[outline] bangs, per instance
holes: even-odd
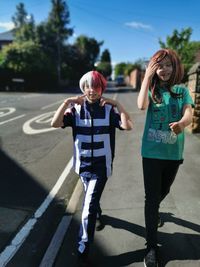
[[[103,93],[106,87],[106,80],[103,76],[103,75],[96,71],[90,71],[85,74],[84,74],[80,80],[79,85],[81,90],[84,91],[84,89],[85,85],[86,85],[91,88],[95,89],[99,88],[103,89],[102,90]]]
[[[156,62],[159,63],[161,61],[168,55],[166,51],[164,50],[161,51],[163,52],[159,52],[155,54],[153,58],[155,58]]]
[[[101,87],[102,89],[103,92],[106,86],[106,81],[103,76],[99,73],[95,71],[93,71],[92,76],[92,88],[96,89],[97,88]]]
[[[87,85],[89,87],[93,87],[93,78],[92,71],[87,73],[83,76],[85,76],[84,79],[85,85]]]

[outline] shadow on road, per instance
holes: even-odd
[[[200,260],[200,253],[199,255],[200,248],[200,225],[195,224],[189,221],[174,217],[173,214],[167,213],[161,213],[162,221],[163,219],[164,224],[173,223],[177,225],[196,232],[196,234],[190,234],[181,232],[172,233],[168,233],[159,231],[158,236],[158,241],[160,245],[160,267],[166,266],[168,262],[178,260],[180,261],[185,260]],[[102,259],[98,256],[99,266],[116,266],[114,267],[123,266],[127,266],[134,263],[143,261],[144,254],[145,250],[138,250],[129,252],[114,256],[106,256],[102,255]],[[132,223],[116,218],[104,215],[105,224],[118,229],[123,229],[133,234],[138,235],[145,238],[145,230],[142,226]],[[100,251],[95,253],[100,254]],[[98,249],[98,247],[95,248]]]
[[[166,266],[170,261],[200,260],[200,253],[199,255],[200,247],[200,226],[189,221],[174,217],[173,214],[167,213],[161,213],[162,220],[164,221],[164,225],[170,223],[176,224],[176,226],[184,227],[187,232],[191,230],[197,233],[187,233],[181,232],[171,233],[163,232],[159,231],[158,235],[158,239],[160,246],[160,259],[159,266],[162,267]],[[93,267],[109,267],[134,266],[134,263],[143,262],[145,251],[145,249],[141,249],[133,251],[128,251],[119,255],[109,256],[104,247],[100,245],[96,239],[95,240],[91,250],[91,258],[93,263]],[[79,219],[76,215],[73,219],[64,241],[62,249],[57,257],[57,261],[53,267],[59,267],[66,266],[73,267],[78,266],[76,263],[76,251],[77,237],[79,226]],[[116,234],[114,238],[117,238],[117,229],[122,229],[131,233],[132,234],[137,235],[145,239],[145,227],[120,219],[106,215],[103,215],[103,219],[105,223],[105,227],[108,225],[116,229]]]
[[[13,159],[0,148],[1,175],[0,198],[0,253],[2,253],[7,246],[9,246],[11,241],[16,235],[27,221],[34,218],[33,216],[35,212],[44,200],[49,192],[40,184],[25,170]],[[26,240],[22,245],[16,254],[6,266],[21,267],[38,267],[41,259],[61,218],[65,211],[64,204],[55,198],[51,203],[51,212],[47,210],[38,220],[34,227],[31,231]]]

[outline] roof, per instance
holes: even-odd
[[[9,30],[11,31],[8,31],[0,33],[0,41],[13,41],[14,39],[13,30]]]

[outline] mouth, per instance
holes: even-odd
[[[170,74],[164,73],[166,74],[164,74],[159,75],[163,78],[161,79],[168,80],[170,78]]]
[[[95,94],[89,94],[89,97],[94,98],[92,97],[97,97],[97,95]]]

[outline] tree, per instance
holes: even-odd
[[[47,23],[43,23],[37,31],[39,40],[48,47],[48,51],[51,52],[51,56],[55,58],[54,59],[56,65],[57,74],[58,80],[59,85],[61,81],[61,75],[62,55],[63,49],[66,41],[73,33],[73,29],[71,28],[67,28],[67,26],[70,22],[70,16],[68,7],[65,0],[52,0],[52,9],[48,17]],[[47,35],[43,36],[42,37],[41,33],[45,33]],[[48,43],[46,42],[49,41]]]
[[[127,63],[125,69],[124,70],[124,74],[125,76],[129,76],[132,71],[136,69],[141,70],[141,65],[138,63]]]
[[[16,11],[14,17],[13,15],[12,20],[14,24],[16,29],[20,28],[21,27],[25,24],[26,24],[27,18],[28,13],[27,12],[25,9],[25,7],[23,3],[19,3],[16,7]]]
[[[13,30],[15,37],[15,41],[23,42],[24,41],[35,40],[35,23],[33,15],[31,15],[29,16],[27,12],[23,3],[19,3],[16,7],[16,11],[14,17],[13,15],[12,20],[15,26],[14,31]]]
[[[41,50],[39,45],[35,43],[32,41],[29,41],[25,42],[20,42],[22,43],[15,42],[11,44],[8,46],[3,47],[1,54],[1,58],[0,65],[13,69],[16,72],[28,72],[30,73],[35,70],[41,70],[45,68],[48,68],[49,64],[49,60]]]
[[[97,70],[102,73],[105,77],[107,77],[111,76],[112,71],[111,58],[110,53],[108,49],[105,49],[102,53],[100,62],[99,62],[97,66]]]
[[[114,73],[115,71],[115,77],[117,77],[119,75],[124,75],[125,73],[126,66],[127,64],[123,62],[120,63],[115,65]]]
[[[8,46],[4,46],[0,54],[0,67],[5,70],[9,73],[11,73],[17,77],[23,78],[27,89],[32,89],[37,90],[35,89],[44,88],[48,83],[48,87],[55,85],[55,75],[52,75],[52,71],[49,57],[42,51],[40,45],[32,41],[28,41],[24,42],[14,42]]]
[[[162,49],[163,48],[170,48],[176,51],[180,57],[185,69],[185,76],[184,80],[186,80],[186,77],[187,73],[191,67],[194,63],[197,52],[200,51],[200,42],[189,41],[192,33],[192,29],[189,27],[179,32],[176,30],[174,30],[171,36],[167,36],[165,44],[164,42],[162,42],[159,38],[159,43]]]
[[[111,76],[112,72],[112,67],[110,63],[108,62],[99,62],[96,68],[97,70],[98,71],[103,74],[105,78],[109,78]]]
[[[76,40],[74,44],[74,45],[79,53],[80,56],[79,61],[80,59],[80,64],[82,64],[84,72],[88,71],[95,68],[94,66],[96,62],[100,52],[100,47],[103,43],[104,42],[99,42],[93,38],[90,38],[84,35],[80,35]]]
[[[111,63],[111,58],[110,53],[108,49],[105,49],[102,53],[100,62],[101,61],[102,62],[106,62]]]

